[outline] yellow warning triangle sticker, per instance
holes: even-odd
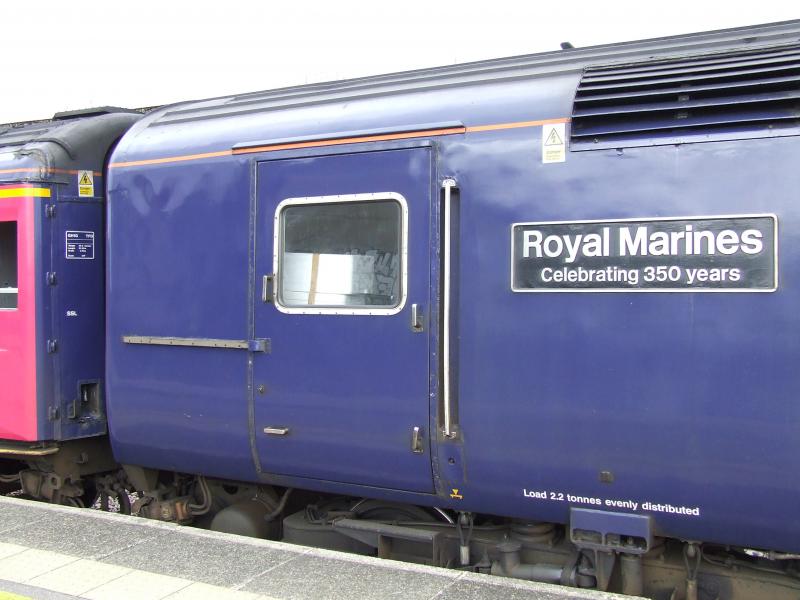
[[[565,144],[558,134],[556,129],[552,129],[544,144],[545,146],[560,145]]]
[[[88,172],[83,172],[79,180],[79,185],[92,185],[93,183],[91,178],[90,177]]]

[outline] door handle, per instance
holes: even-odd
[[[274,293],[273,288],[274,278],[275,278],[274,274],[263,275],[262,282],[262,302],[267,303],[274,303]]]
[[[411,307],[411,330],[415,333],[419,333],[424,330],[423,317],[423,313],[419,305],[415,303]]]
[[[419,426],[415,426],[412,430],[412,434],[411,447],[412,452],[416,454],[422,454],[424,450],[422,442],[422,435],[421,430]]]
[[[442,307],[441,354],[441,381],[443,436],[450,439],[457,437],[453,421],[453,415],[450,365],[451,357],[451,333],[450,329],[451,307],[451,276],[452,196],[452,190],[457,187],[457,183],[452,177],[442,181],[442,187],[444,192],[443,205],[443,218],[444,222],[442,246],[442,255],[443,287],[441,303]]]
[[[288,427],[265,427],[263,430],[264,433],[268,435],[284,436],[288,434],[290,430]]]

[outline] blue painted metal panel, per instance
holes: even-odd
[[[797,128],[781,129],[782,138],[744,139],[568,153],[565,163],[541,164],[541,127],[524,127],[441,137],[437,142],[438,172],[456,177],[460,189],[458,328],[459,440],[436,442],[435,451],[438,497],[355,485],[384,464],[365,453],[349,472],[347,440],[333,444],[328,465],[318,444],[278,454],[259,441],[263,472],[284,473],[266,480],[322,490],[426,501],[463,510],[567,523],[571,506],[651,516],[655,534],[800,552],[800,526],[796,518],[800,448],[797,357],[799,349],[800,210],[794,196],[800,187]],[[289,391],[302,394],[321,439],[342,431],[343,419],[327,410],[325,394],[344,396],[343,378],[323,364],[314,377],[332,381],[330,389],[301,388],[304,371],[293,361],[280,362],[287,348],[304,359],[321,357],[318,349],[301,354],[310,342],[360,339],[345,317],[326,316],[325,330],[300,317],[263,313],[250,322],[256,272],[250,272],[251,162],[230,155],[168,164],[111,169],[108,366],[114,450],[123,462],[257,481],[249,435],[271,422],[249,419],[248,360],[257,360],[253,376],[265,375],[268,392],[256,409],[268,411],[270,378],[282,384],[273,393],[284,415],[290,414]],[[510,224],[518,222],[738,214],[776,213],[779,224],[779,288],[776,293],[516,294],[510,291]],[[573,71],[461,88],[401,93],[148,128],[146,119],[123,140],[114,161],[145,160],[212,151],[222,153],[241,142],[457,120],[468,126],[568,116],[578,72]],[[290,161],[264,166],[266,198],[375,191],[373,171],[324,168],[324,179]],[[130,346],[121,342],[122,334],[167,335],[248,339],[254,334],[275,339],[274,355],[250,356],[244,351]],[[269,232],[273,211],[259,208],[259,267],[271,264]],[[365,431],[384,424],[365,411],[355,425]],[[410,491],[419,482],[412,473],[393,483]],[[406,386],[403,371],[379,364]],[[741,130],[741,138],[773,133]],[[296,154],[275,152],[269,158],[293,158]],[[290,182],[289,171],[309,176]],[[270,178],[286,187],[270,191]],[[696,142],[714,139],[701,130]]]
[[[109,399],[109,427],[116,459],[123,462],[244,480],[256,479],[250,445],[247,383],[248,351],[231,349],[171,347],[122,344],[123,335],[167,336],[248,340],[248,267],[250,179],[249,164],[243,160],[224,164],[198,163],[190,169],[172,166],[149,169],[112,172],[108,218],[109,246],[108,250],[107,395]]]
[[[105,206],[101,202],[75,200],[58,202],[52,241],[52,270],[55,281],[49,288],[54,297],[52,314],[54,336],[58,343],[58,350],[55,356],[58,365],[57,387],[54,391],[54,406],[58,406],[60,426],[59,439],[68,439],[106,433],[106,418],[103,397],[104,389],[105,297],[104,285],[105,267]],[[94,393],[91,385],[97,385],[97,399],[86,395]]]
[[[42,440],[61,440],[105,434],[106,430],[105,406],[103,400],[105,324],[104,278],[105,274],[105,244],[104,205],[97,201],[80,201],[68,194],[62,185],[51,187],[53,198],[33,200],[36,206],[37,351],[37,395],[38,437]],[[94,232],[93,259],[67,260],[66,232],[77,230]],[[76,403],[78,411],[72,419],[69,413],[72,402],[78,400],[80,383],[97,383],[100,395],[97,410],[90,411],[89,403]],[[49,217],[47,206],[56,207]]]
[[[800,151],[797,138],[673,146],[574,154],[564,164],[540,165],[530,160],[541,140],[519,133],[498,145],[496,137],[460,149],[462,207],[462,288],[471,291],[460,303],[461,328],[460,415],[469,455],[469,483],[463,493],[474,509],[565,523],[569,506],[595,508],[568,500],[569,496],[605,500],[634,500],[640,513],[653,515],[658,533],[676,537],[797,550],[800,531],[794,515],[797,498],[800,443],[796,430],[800,409],[795,401],[800,385],[793,358],[800,349],[797,275],[800,264],[796,252],[800,213],[793,198],[800,176],[793,166]],[[508,290],[509,222],[776,212],[779,220],[780,289],[774,294],[513,294]],[[642,509],[645,503],[698,508],[698,515]],[[600,470],[613,472],[614,483],[600,483]],[[547,500],[525,495],[525,490],[545,491]]]
[[[273,216],[280,201],[290,198],[389,192],[400,194],[408,204],[408,290],[404,309],[393,315],[284,314],[271,304],[256,303],[255,335],[272,340],[272,353],[255,355],[254,384],[267,386],[266,395],[255,394],[255,433],[261,468],[264,472],[422,492],[433,491],[430,454],[429,405],[429,327],[419,334],[411,331],[411,305],[417,303],[426,316],[431,307],[430,274],[431,148],[422,148],[263,162],[258,166],[257,273],[271,273],[273,261]],[[411,450],[412,428],[420,427],[422,453],[416,454]],[[265,436],[264,427],[289,427],[288,436]]]
[[[440,140],[440,171],[456,175],[461,191],[461,266],[459,408],[464,444],[439,455],[447,480],[458,481],[460,499],[444,488],[435,502],[455,508],[567,523],[570,502],[526,498],[524,489],[636,502],[640,513],[653,515],[657,534],[795,550],[798,531],[792,528],[797,482],[785,474],[797,471],[798,440],[791,430],[800,415],[791,401],[800,386],[791,359],[798,352],[795,279],[798,214],[790,195],[800,182],[792,165],[798,151],[796,138],[644,148],[571,154],[564,164],[542,165],[537,159],[541,144],[538,130],[516,130]],[[114,447],[122,461],[247,479],[254,476],[246,438],[246,361],[226,351],[131,348],[119,343],[119,335],[133,333],[246,337],[246,263],[247,167],[229,161],[148,169],[146,179],[134,169],[113,175],[119,190],[112,211],[110,357]],[[522,295],[509,291],[509,225],[515,221],[566,220],[738,213],[778,213],[781,287],[775,294]],[[698,507],[700,516],[641,511],[642,503]],[[303,194],[334,193],[319,182],[308,180]],[[214,248],[181,232],[211,231]],[[326,333],[296,328],[297,339],[314,340]],[[191,265],[204,264],[206,283],[199,288]],[[195,189],[196,201],[188,209],[187,193],[173,194],[179,187]],[[614,472],[613,484],[599,483],[601,469]],[[179,206],[180,218],[159,207],[156,220],[153,207]],[[311,487],[338,492],[341,486],[319,482]],[[769,490],[769,501],[753,493],[752,489]],[[191,420],[202,412],[204,428]],[[229,204],[219,203],[224,186]],[[272,470],[283,470],[277,455]]]
[[[468,126],[529,120],[533,118],[558,118],[568,115],[580,73],[556,73],[548,77],[546,88],[537,79],[524,79],[470,87],[457,90],[448,89],[419,92],[409,91],[390,95],[297,108],[292,110],[276,110],[225,118],[201,120],[197,123],[148,127],[161,113],[145,117],[121,140],[114,153],[112,163],[216,152],[226,152],[235,146],[255,142],[345,132],[367,131],[377,129],[404,129],[410,124],[461,122]],[[119,174],[113,167],[110,173],[112,178]]]

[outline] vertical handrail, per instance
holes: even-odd
[[[451,190],[458,185],[455,180],[451,178],[443,179],[442,186],[444,191],[443,240],[443,271],[442,318],[443,322],[442,333],[442,388],[443,410],[443,435],[448,438],[455,437],[452,420],[450,366],[450,343],[451,339],[450,330],[451,296]]]

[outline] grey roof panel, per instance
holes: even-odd
[[[18,125],[0,126],[0,152],[2,156],[3,180],[57,180],[59,171],[81,169],[102,170],[107,154],[111,147],[130,126],[142,116],[139,112],[115,111],[89,116],[75,115],[71,118],[34,122]]]
[[[580,71],[589,66],[620,64],[659,59],[711,54],[745,46],[754,48],[777,47],[795,43],[800,40],[800,20],[738,28],[706,33],[689,34],[636,42],[628,42],[483,61],[333,82],[327,82],[217,98],[165,107],[149,125],[163,125],[236,116],[327,103],[349,101],[416,91],[435,90],[493,82],[508,81]]]

